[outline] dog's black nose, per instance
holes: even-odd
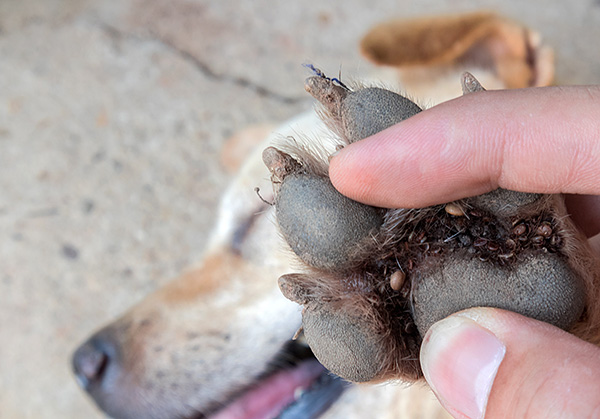
[[[105,369],[109,361],[108,355],[98,348],[87,342],[76,351],[73,357],[73,367],[75,375],[81,387],[86,389],[94,382],[101,381]]]
[[[114,343],[108,338],[101,333],[94,336],[77,349],[72,358],[72,362],[74,373],[81,387],[88,391],[97,385],[101,384],[111,363],[114,363],[116,354]]]

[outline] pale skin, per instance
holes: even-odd
[[[590,239],[595,248],[600,251],[600,119],[600,86],[581,87],[555,87],[473,93],[422,112],[374,136],[348,146],[330,160],[330,176],[333,184],[341,193],[364,203],[389,208],[429,206],[487,192],[499,187],[526,192],[567,194],[567,206],[574,220]],[[452,383],[430,383],[446,408],[456,417],[504,418],[509,417],[600,417],[600,349],[554,327],[508,312],[492,309],[474,309],[454,317],[492,334],[506,349],[490,390],[482,390],[488,400],[478,409],[461,405],[465,395],[457,395],[462,389]],[[421,358],[426,377],[431,378],[426,371],[437,362],[451,362],[460,355],[462,345],[436,352],[426,350],[430,337],[440,332],[445,320],[432,327],[425,338],[424,349],[427,359]],[[437,375],[439,382],[449,377]]]

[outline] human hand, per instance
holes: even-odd
[[[441,203],[490,191],[498,187],[527,192],[585,194],[567,196],[567,205],[574,220],[590,238],[600,230],[600,87],[553,87],[512,91],[493,91],[468,95],[425,111],[372,137],[348,146],[330,161],[330,176],[333,184],[344,194],[356,200],[383,207],[418,207]],[[489,417],[591,417],[600,415],[600,349],[552,326],[512,313],[496,309],[477,308],[458,313],[435,324],[425,336],[421,353],[421,362],[426,378],[442,403],[457,418]]]

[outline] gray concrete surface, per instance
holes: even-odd
[[[219,195],[230,175],[218,159],[223,140],[246,126],[283,120],[312,105],[301,85],[307,71],[298,65],[308,60],[333,73],[342,63],[345,74],[365,73],[369,67],[355,50],[358,39],[373,23],[393,17],[485,9],[500,11],[539,30],[557,51],[557,75],[562,83],[600,83],[600,1],[552,1],[488,0],[475,3],[464,0],[386,1],[359,0],[283,2],[275,1],[170,1],[0,0],[0,329],[0,418],[92,418],[103,417],[77,387],[70,373],[69,358],[74,347],[92,331],[113,318],[193,262],[201,252]]]

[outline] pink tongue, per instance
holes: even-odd
[[[278,416],[282,409],[295,400],[296,389],[307,389],[317,377],[326,370],[315,360],[302,362],[297,368],[278,372],[259,383],[257,387],[250,390],[211,418],[212,419],[269,419]]]

